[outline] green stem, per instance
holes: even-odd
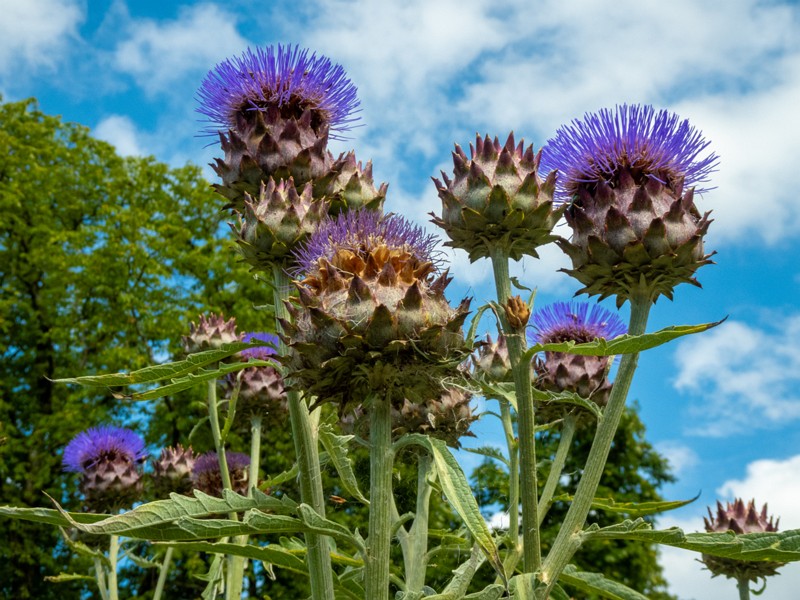
[[[519,543],[519,498],[520,494],[519,481],[519,454],[518,443],[513,428],[510,402],[505,399],[500,399],[501,416],[508,449],[509,459],[509,537],[513,546],[517,547]]]
[[[99,558],[94,558],[95,572],[95,576],[100,594],[101,600],[108,600],[108,590],[105,572],[105,568],[102,562]]]
[[[260,468],[260,464],[262,428],[262,416],[259,414],[254,414],[251,418],[251,439],[250,462],[248,485],[248,497],[252,498],[253,493],[253,489],[258,487],[258,481]]]
[[[224,489],[232,489],[230,475],[223,441],[222,441],[217,398],[217,382],[215,378],[207,383],[207,401],[209,417],[212,435],[220,466],[220,472]],[[235,513],[232,514],[231,519],[236,519]]]
[[[628,393],[638,360],[638,353],[623,355],[608,402],[598,426],[582,476],[577,488],[573,501],[550,551],[543,565],[541,579],[547,585],[537,590],[538,597],[546,598],[561,573],[581,544],[580,533],[584,525],[604,470],[608,455],[624,409]],[[633,336],[642,335],[646,330],[647,321],[652,302],[650,296],[640,289],[630,297],[631,311],[628,333]]]
[[[737,579],[737,587],[739,594],[739,600],[750,600],[750,583],[748,579],[743,577],[744,578]]]
[[[522,508],[523,554],[523,572],[537,572],[541,565],[541,549],[538,513],[538,486],[535,441],[535,417],[530,376],[530,362],[521,360],[527,346],[524,331],[520,332],[512,331],[508,325],[503,312],[499,316],[506,337],[515,387],[517,404],[520,459],[520,477]],[[491,256],[498,301],[504,307],[511,296],[511,287],[509,271],[509,258],[506,252],[500,248],[494,247]]]
[[[325,517],[325,505],[318,451],[317,440],[312,424],[317,422],[309,416],[308,406],[296,390],[289,390],[287,396],[292,430],[299,471],[300,494],[302,502],[310,506],[321,516]],[[330,557],[330,544],[328,539],[315,533],[305,533],[312,596],[313,600],[334,600],[333,576]],[[282,291],[289,289],[290,281],[283,269],[276,265],[273,269],[274,307],[276,318],[288,320],[290,316],[283,302]],[[281,340],[278,354],[285,356],[288,351],[286,345]]]
[[[553,496],[563,471],[576,428],[576,418],[572,415],[567,415],[564,419],[564,423],[561,432],[559,442],[553,462],[539,502],[539,523],[540,527],[545,517],[551,506]]]
[[[370,420],[370,498],[369,525],[365,566],[365,598],[372,600],[389,600],[390,555],[392,500],[392,474],[394,454],[391,442],[391,406],[389,398],[373,395],[369,404]]]
[[[409,533],[409,555],[406,564],[406,594],[421,593],[424,585],[427,567],[427,562],[426,558],[428,537],[430,500],[432,489],[430,482],[435,477],[435,470],[431,456],[422,449],[418,454],[418,476],[417,491],[416,514]]]
[[[110,535],[109,556],[108,583],[108,594],[109,600],[118,600],[118,591],[117,566],[119,551],[119,536],[115,535]]]
[[[153,600],[160,600],[167,578],[174,549],[171,545],[167,549],[159,570],[159,576],[155,590]]]

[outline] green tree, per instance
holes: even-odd
[[[80,430],[109,421],[124,422],[145,433],[152,407],[116,401],[111,394],[52,383],[52,378],[133,369],[157,362],[175,352],[190,319],[209,310],[238,315],[241,326],[257,330],[264,317],[253,306],[266,303],[270,291],[236,262],[223,227],[220,205],[197,167],[171,168],[151,158],[120,158],[109,144],[92,138],[87,128],[40,113],[34,100],[0,104],[0,408],[0,502],[21,506],[41,506],[47,503],[42,491],[67,502],[76,495],[73,478],[61,475],[60,450]],[[69,558],[54,528],[5,519],[0,544],[0,596],[19,598],[78,598],[77,585],[46,583],[43,577],[70,569]],[[160,429],[149,441],[171,441],[189,433],[177,417],[183,410],[173,404]]]
[[[645,427],[639,418],[636,406],[628,406],[621,420],[597,494],[598,498],[612,498],[619,502],[646,502],[663,500],[658,491],[663,484],[674,481],[667,461],[645,440]],[[600,543],[594,542],[581,548],[573,561],[582,570],[604,573],[607,577],[623,583],[655,600],[670,599],[655,545],[617,540],[611,540]],[[508,509],[508,494],[507,473],[503,466],[487,458],[472,474],[473,489],[480,505],[498,507],[504,511]],[[574,493],[591,446],[593,429],[585,426],[576,431],[556,495]],[[544,521],[542,535],[543,553],[548,550],[568,509],[568,503],[555,502]],[[548,476],[550,460],[555,454],[560,435],[557,427],[540,434],[538,451],[542,466],[540,476],[543,480]],[[604,527],[619,522],[623,517],[601,511],[592,511],[588,521]]]

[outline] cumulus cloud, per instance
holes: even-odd
[[[0,0],[0,68],[0,74],[13,69],[18,70],[22,67],[31,68],[54,68],[64,56],[64,51],[67,44],[78,38],[78,28],[84,18],[81,2],[70,0],[40,0],[34,1]]]
[[[655,444],[656,451],[668,461],[674,476],[680,478],[683,474],[691,469],[699,463],[699,457],[694,449],[676,440],[665,440]]]
[[[106,141],[116,147],[118,153],[124,156],[140,156],[147,153],[142,149],[136,127],[129,117],[120,115],[110,115],[99,122],[93,131],[94,136],[99,139]]]
[[[692,433],[709,436],[722,436],[753,428],[777,426],[800,418],[800,396],[797,391],[800,384],[800,314],[781,319],[781,329],[762,329],[740,322],[727,322],[710,331],[682,342],[674,354],[679,371],[673,385],[679,390],[692,393],[699,401],[691,407],[697,427]]]
[[[200,4],[182,8],[177,19],[172,21],[160,21],[145,19],[130,22],[127,31],[117,46],[114,55],[114,63],[117,69],[133,76],[140,87],[150,94],[168,91],[173,84],[191,74],[201,75],[212,68],[219,61],[243,51],[248,42],[237,32],[236,19],[233,15],[213,4]]]

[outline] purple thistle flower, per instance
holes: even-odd
[[[709,144],[700,132],[676,114],[663,110],[657,112],[649,105],[624,105],[609,109],[602,109],[593,114],[586,113],[583,120],[574,119],[571,124],[562,126],[543,148],[540,172],[559,171],[556,199],[568,203],[582,184],[613,183],[622,169],[628,169],[636,180],[654,179],[668,186],[682,185],[688,188],[706,181],[718,165],[718,157],[713,153],[701,156]],[[707,189],[696,189],[700,194]]]
[[[618,315],[596,304],[592,305],[589,311],[590,303],[573,301],[575,302],[556,302],[535,312],[532,318],[532,322],[535,333],[529,334],[533,343],[554,343],[572,340],[582,343],[592,341],[597,338],[609,340],[627,333],[627,328]]]
[[[210,451],[196,458],[193,467],[191,477],[194,488],[211,495],[218,496],[222,495],[223,485],[217,452]],[[246,494],[248,489],[248,481],[249,477],[248,468],[251,461],[248,455],[237,452],[226,451],[225,454],[233,490],[240,494]]]
[[[383,245],[395,250],[404,250],[420,262],[438,263],[437,250],[439,239],[434,235],[428,234],[420,227],[397,215],[382,215],[375,211],[362,210],[343,213],[334,219],[329,218],[313,233],[302,247],[295,252],[296,264],[295,275],[299,276],[316,270],[320,259],[325,258],[331,261],[337,252],[344,249],[358,253],[375,249]]]
[[[223,61],[207,74],[197,93],[199,105],[196,111],[205,116],[210,124],[204,131],[211,136],[235,127],[238,116],[242,111],[263,111],[270,107],[289,109],[298,117],[307,109],[311,109],[317,121],[327,124],[333,130],[346,131],[357,118],[352,116],[358,109],[357,89],[341,66],[298,46],[276,46],[252,50],[248,48],[241,56]]]
[[[272,333],[260,332],[250,332],[243,335],[242,341],[247,343],[258,342],[258,341],[265,342],[265,346],[244,349],[240,352],[240,356],[245,359],[266,360],[276,354],[276,349],[279,345],[280,341],[277,335]]]
[[[207,474],[220,473],[220,468],[218,455],[214,450],[201,455],[195,459],[192,471],[193,477]],[[226,451],[226,457],[229,471],[234,471],[246,468],[250,465],[250,457],[246,454],[238,452]]]
[[[89,429],[76,435],[65,448],[62,461],[65,470],[78,473],[86,473],[99,463],[104,461],[134,464],[143,461],[146,455],[144,441],[138,434],[128,429],[108,426]]]

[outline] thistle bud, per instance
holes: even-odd
[[[533,317],[533,328],[532,343],[543,344],[571,341],[586,343],[599,338],[612,339],[626,333],[627,329],[618,316],[597,305],[592,306],[589,311],[589,303],[579,302],[558,302],[537,311]],[[612,387],[608,379],[608,372],[611,362],[611,357],[583,356],[560,352],[544,351],[544,359],[538,357],[534,362],[534,371],[537,378],[535,384],[537,388],[555,392],[573,392],[581,397],[592,401],[600,407],[605,407]],[[565,405],[543,402],[537,408],[537,421],[550,422],[563,417],[566,411]],[[587,416],[584,411],[578,410],[577,416]]]
[[[163,448],[158,459],[153,460],[153,473],[152,477],[156,498],[166,498],[170,493],[189,494],[192,488],[191,475],[195,460],[191,447],[185,449],[179,444],[175,447]]]
[[[237,378],[239,385],[237,412],[263,415],[264,413],[276,417],[277,421],[282,421],[288,413],[288,403],[283,378],[279,371],[274,366],[255,366],[240,371],[230,379],[229,383],[234,386]],[[244,334],[243,341],[248,342],[260,341],[265,342],[265,346],[245,349],[239,354],[244,360],[275,360],[276,352],[274,348],[279,345],[279,338],[274,334],[269,333],[253,332]]]
[[[197,457],[193,465],[191,477],[193,487],[209,495],[221,497],[224,488],[219,461],[218,453],[211,451]],[[248,491],[250,457],[244,453],[226,451],[225,455],[233,491],[241,495],[246,495]]]
[[[779,519],[773,522],[773,516],[767,517],[767,503],[758,512],[753,498],[746,506],[742,500],[737,498],[733,503],[728,502],[724,508],[718,500],[716,515],[708,508],[708,518],[703,517],[706,531],[719,533],[731,531],[739,535],[753,533],[774,532],[778,531]],[[711,572],[713,577],[720,575],[740,581],[744,579],[753,582],[777,574],[777,569],[786,564],[772,561],[745,561],[702,554],[702,561]]]
[[[445,245],[466,250],[471,261],[490,256],[493,247],[502,247],[512,259],[519,260],[523,255],[538,256],[536,248],[555,239],[552,230],[564,209],[554,208],[553,197],[556,180],[556,172],[551,172],[544,180],[539,176],[541,152],[535,154],[531,145],[526,148],[522,139],[517,146],[512,132],[502,146],[496,137],[493,142],[488,135],[483,139],[477,135],[475,145],[470,145],[470,158],[457,144],[453,153],[454,180],[442,172],[443,183],[437,179],[433,179],[442,203],[442,217],[433,214],[433,223],[444,229],[450,240]]]
[[[190,335],[182,337],[185,353],[190,354],[207,350],[220,348],[222,345],[239,341],[239,337],[236,331],[236,322],[234,317],[226,321],[222,315],[211,314],[210,316],[200,315],[197,326],[193,321],[190,325]]]
[[[507,321],[512,330],[521,330],[526,327],[531,313],[530,308],[527,303],[519,295],[508,299],[504,308]]]
[[[646,293],[653,302],[661,295],[672,298],[674,286],[684,282],[700,286],[693,275],[699,267],[712,262],[703,247],[703,238],[711,221],[708,213],[701,215],[694,202],[695,184],[705,181],[717,165],[715,154],[701,156],[709,143],[686,121],[667,111],[656,112],[651,106],[624,105],[613,110],[604,109],[560,129],[544,148],[542,164],[559,171],[557,198],[567,204],[566,219],[573,231],[572,241],[560,240],[559,244],[571,259],[574,268],[564,270],[584,285],[580,291],[603,298],[615,295],[619,307],[636,291]]]
[[[499,334],[497,342],[493,342],[491,336],[487,333],[485,341],[479,343],[476,355],[472,360],[476,370],[484,374],[492,381],[509,381],[512,377],[510,360],[505,335]]]
[[[115,512],[121,508],[128,507],[140,497],[142,489],[141,474],[141,464],[145,457],[143,439],[134,432],[128,429],[113,427],[99,427],[89,429],[79,434],[71,440],[64,450],[63,463],[65,470],[82,474],[80,489],[84,496],[87,509],[94,512]]]

